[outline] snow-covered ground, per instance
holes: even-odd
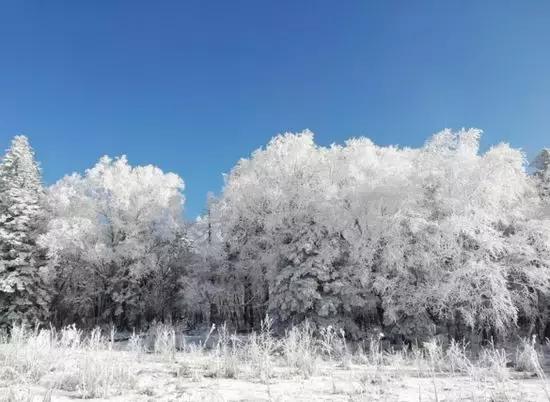
[[[112,342],[98,332],[85,336],[73,327],[62,331],[20,332],[0,343],[0,401],[67,401],[81,398],[115,401],[308,401],[319,400],[342,401],[536,401],[550,400],[540,350],[534,343],[523,342],[514,357],[495,347],[487,348],[474,358],[469,358],[469,352],[459,345],[443,347],[435,341],[408,351],[382,351],[376,341],[370,342],[365,349],[355,349],[352,353],[342,338],[314,339],[307,330],[295,329],[282,339],[277,339],[264,332],[244,338],[233,338],[222,331],[210,348],[180,342],[170,327],[161,327],[152,338],[134,337],[123,343]]]
[[[416,401],[450,400],[493,401],[540,401],[547,400],[544,381],[528,374],[509,372],[507,378],[499,378],[488,375],[476,381],[471,376],[437,373],[432,377],[428,371],[419,373],[415,367],[405,364],[393,367],[353,364],[346,368],[335,362],[319,362],[315,374],[306,377],[296,369],[274,363],[273,375],[267,382],[255,377],[249,367],[243,366],[236,378],[216,378],[211,370],[215,359],[208,355],[177,353],[173,361],[165,361],[162,356],[150,355],[137,359],[129,352],[114,351],[106,353],[106,358],[121,365],[127,365],[133,379],[126,389],[118,389],[117,384],[106,390],[107,396],[95,400],[128,401],[310,401],[318,400],[337,401]],[[59,371],[54,370],[40,378],[37,384],[26,384],[22,381],[7,381],[6,374],[2,375],[0,393],[2,401],[42,401],[51,388],[51,401],[71,401],[82,396],[77,383],[71,381],[71,368]]]

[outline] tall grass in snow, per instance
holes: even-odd
[[[274,337],[272,331],[273,320],[267,315],[261,323],[261,328],[259,333],[254,332],[249,336],[248,345],[248,353],[254,372],[263,382],[268,382],[272,375],[273,369],[273,356],[278,346],[278,342]]]
[[[313,335],[313,331],[308,321],[300,326],[294,327],[288,331],[282,342],[283,348],[283,352],[287,365],[292,368],[296,369],[298,373],[307,378],[315,374],[319,357],[319,349],[318,344]],[[328,351],[328,345],[325,345],[327,348]]]
[[[226,325],[212,326],[205,339],[197,344],[187,344],[177,337],[183,335],[173,325],[157,324],[144,335],[132,333],[126,345],[126,350],[114,347],[114,332],[103,334],[99,328],[86,333],[73,326],[60,329],[43,329],[14,326],[10,336],[0,333],[0,395],[11,395],[9,401],[26,400],[25,388],[40,384],[46,390],[63,390],[82,398],[107,398],[135,391],[140,373],[137,367],[149,364],[166,364],[182,382],[185,377],[198,382],[208,377],[260,381],[270,385],[278,378],[329,376],[337,393],[333,372],[338,369],[350,369],[348,388],[359,387],[352,400],[369,395],[369,386],[385,387],[400,375],[415,367],[418,375],[431,381],[429,393],[437,399],[443,398],[444,388],[441,378],[457,376],[468,379],[477,391],[490,388],[497,399],[503,396],[510,399],[511,371],[509,357],[504,350],[491,344],[474,357],[470,352],[467,344],[452,341],[446,346],[436,339],[401,350],[383,350],[380,336],[371,338],[360,347],[350,347],[343,331],[331,327],[323,328],[317,332],[306,322],[287,331],[283,337],[277,338],[273,334],[271,317],[265,316],[259,332],[240,337],[230,331]],[[541,378],[546,391],[546,378],[541,365],[535,338],[520,342],[515,357],[515,369],[535,373]],[[359,379],[350,380],[358,371],[362,373]]]
[[[212,352],[213,356],[212,360],[213,366],[211,370],[211,374],[216,377],[231,378],[236,378],[241,370],[241,366],[243,363],[241,349],[242,349],[241,342],[235,335],[231,335],[226,324],[224,324],[218,328],[218,340],[215,347]]]
[[[103,397],[120,394],[126,389],[133,387],[135,378],[131,370],[130,365],[112,357],[112,352],[107,349],[107,342],[101,335],[98,329],[92,331],[88,337],[84,336],[82,331],[73,326],[66,327],[58,331],[54,329],[33,329],[23,326],[15,325],[12,329],[11,336],[0,345],[0,379],[17,384],[30,384],[45,383],[51,388],[77,392],[79,396],[84,398]]]

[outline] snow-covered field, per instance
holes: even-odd
[[[527,401],[550,400],[539,347],[524,341],[513,354],[492,346],[484,349],[473,358],[468,350],[456,343],[443,348],[436,340],[405,351],[383,351],[376,338],[353,349],[332,329],[315,339],[308,328],[295,328],[282,338],[274,338],[268,331],[244,337],[234,337],[222,328],[211,332],[207,342],[192,343],[179,336],[170,326],[160,326],[146,336],[133,336],[125,342],[112,342],[108,333],[104,338],[98,331],[85,335],[72,327],[57,331],[26,331],[16,328],[10,339],[4,338],[0,346],[0,401],[65,401],[83,398],[118,401],[297,401],[324,400],[347,401],[448,401],[459,400],[482,401]]]

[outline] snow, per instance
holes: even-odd
[[[488,377],[480,381],[474,381],[468,376],[437,374],[434,379],[427,373],[418,373],[414,366],[378,367],[354,364],[348,368],[339,367],[335,362],[324,362],[319,365],[318,374],[307,379],[285,366],[275,366],[274,377],[265,383],[254,378],[229,379],[208,377],[207,372],[211,358],[207,356],[177,354],[174,362],[166,362],[156,356],[147,355],[138,362],[129,352],[113,351],[108,358],[119,361],[130,361],[137,380],[133,390],[125,390],[121,395],[90,400],[127,401],[310,401],[316,400],[333,401],[435,401],[435,391],[440,401],[468,400],[485,401],[496,400],[529,401],[547,400],[543,380],[526,374],[511,372],[511,378],[502,381]],[[33,395],[35,401],[41,401],[57,378],[52,374],[43,379],[40,386],[29,386],[21,385],[7,387],[0,382],[0,393],[7,396],[10,392],[22,395]],[[78,395],[77,391],[53,390],[51,401],[73,401]]]

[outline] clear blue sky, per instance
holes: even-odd
[[[151,163],[181,175],[186,180],[187,217],[194,217],[202,210],[207,191],[220,191],[223,173],[278,132],[311,128],[320,144],[340,142],[349,137],[367,135],[379,144],[420,145],[430,134],[443,128],[478,127],[485,130],[484,147],[502,140],[524,149],[530,157],[542,146],[550,146],[550,1],[334,1],[312,0],[265,1],[51,1],[9,0],[0,2],[0,148],[5,148],[13,134],[28,134],[42,164],[46,183],[53,183],[65,174],[91,167],[101,155],[127,154],[131,164]]]

